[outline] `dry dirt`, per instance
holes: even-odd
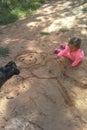
[[[21,72],[18,76],[14,76],[5,83],[2,87],[0,93],[0,130],[87,130],[87,12],[83,12],[82,9],[84,7],[87,6],[87,4],[82,4],[78,1],[56,0],[54,1],[46,2],[37,12],[37,13],[29,17],[15,22],[15,23],[4,26],[0,26],[1,33],[0,36],[0,46],[7,47],[10,49],[10,54],[6,57],[0,57],[0,66],[4,65],[11,60],[14,60]],[[64,58],[58,59],[55,58],[54,49],[59,46],[60,43],[67,42],[70,37],[77,36],[82,39],[82,49],[84,49],[85,55],[84,61],[78,66],[74,68],[71,68],[71,62]],[[61,28],[67,28],[69,31],[63,32],[57,31]]]

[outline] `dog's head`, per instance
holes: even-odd
[[[14,75],[18,75],[20,72],[15,63],[16,62],[11,61],[3,67],[0,68],[0,87],[10,78]]]
[[[9,78],[14,75],[18,75],[20,72],[15,63],[16,62],[11,61],[3,67],[3,71],[5,72],[7,78]]]

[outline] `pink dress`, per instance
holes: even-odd
[[[77,66],[79,63],[80,62],[82,61],[84,57],[84,53],[83,50],[79,49],[75,51],[70,52],[70,48],[66,45],[64,50],[62,50],[57,54],[59,58],[60,57],[63,56],[68,58],[73,61],[72,66],[73,67]]]

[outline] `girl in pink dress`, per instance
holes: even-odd
[[[72,60],[72,62],[71,66],[74,67],[78,65],[83,59],[84,57],[84,53],[82,49],[80,49],[81,43],[81,39],[74,37],[72,38],[71,38],[68,44],[69,45],[63,44],[60,46],[62,49],[63,50],[57,49],[56,48],[55,52],[57,55],[57,57],[61,57],[62,56],[66,57],[71,60]]]

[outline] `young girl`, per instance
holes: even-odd
[[[55,50],[55,52],[59,58],[60,57],[63,56],[68,58],[69,59],[73,61],[71,65],[73,66],[71,67],[74,67],[78,65],[83,59],[84,58],[84,54],[83,50],[80,49],[81,41],[81,39],[74,37],[72,38],[71,38],[67,46],[66,44],[61,45],[62,50],[58,49]]]

